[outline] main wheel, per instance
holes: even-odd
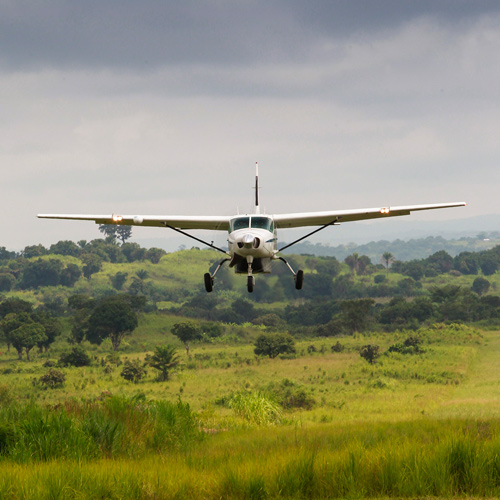
[[[205,273],[204,276],[204,282],[206,290],[209,294],[213,289],[213,285],[214,281],[210,273]]]
[[[253,276],[248,276],[247,279],[247,288],[249,293],[251,293],[253,292],[254,284],[254,280]]]
[[[298,270],[296,275],[295,278],[295,287],[297,290],[301,290],[302,289],[304,274],[303,270]]]

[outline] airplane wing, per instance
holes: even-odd
[[[122,215],[115,214],[111,215],[63,214],[39,214],[37,218],[72,220],[82,220],[93,221],[97,224],[110,224],[139,226],[170,227],[181,229],[228,230],[229,224],[230,216],[178,216]]]
[[[344,210],[334,211],[278,214],[273,216],[277,228],[291,228],[307,226],[316,226],[327,225],[335,222],[339,223],[363,220],[384,218],[407,215],[414,211],[418,211],[438,209],[465,206],[466,202],[458,202],[454,203],[434,204],[387,207],[382,207],[366,209]]]

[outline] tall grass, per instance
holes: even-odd
[[[85,402],[80,403],[73,401],[53,407],[41,407],[35,404],[22,405],[14,404],[0,407],[0,460],[10,460],[22,463],[59,459],[86,460],[104,457],[113,458],[126,456],[137,457],[149,452],[168,451],[186,449],[194,442],[198,442],[203,436],[199,429],[196,418],[188,405],[180,401],[173,403],[164,401],[158,402],[147,402],[140,398],[129,398],[113,396],[103,401]]]
[[[500,421],[421,421],[396,424],[351,424],[340,427],[318,426],[313,428],[289,427],[262,427],[215,434],[187,451],[171,451],[167,454],[149,452],[134,458],[99,459],[90,461],[58,460],[16,463],[11,460],[2,460],[0,478],[0,498],[18,499],[59,498],[89,499],[93,498],[164,499],[203,498],[207,499],[340,498],[359,498],[390,497],[405,498],[428,497],[498,497],[500,493]]]

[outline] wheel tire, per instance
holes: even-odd
[[[254,288],[254,280],[253,276],[248,276],[247,279],[247,289],[249,293],[252,293]]]
[[[204,276],[204,280],[205,288],[208,293],[212,292],[213,288],[213,285],[214,281],[210,273],[205,273]]]
[[[304,274],[303,270],[298,270],[295,279],[295,287],[297,290],[301,290],[303,285]]]

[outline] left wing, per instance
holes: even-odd
[[[337,222],[338,223],[381,218],[409,215],[413,211],[418,211],[466,206],[466,202],[458,202],[454,203],[434,204],[389,207],[382,207],[366,209],[345,210],[333,211],[280,214],[272,216],[277,228],[290,228],[308,226],[318,226],[331,224]]]
[[[137,215],[133,216],[129,215],[120,215],[116,214],[108,215],[68,214],[39,214],[37,218],[73,220],[84,220],[93,221],[97,224],[110,224],[140,226],[167,227],[172,227],[178,229],[196,229],[219,230],[228,230],[229,224],[230,216],[163,216]]]

